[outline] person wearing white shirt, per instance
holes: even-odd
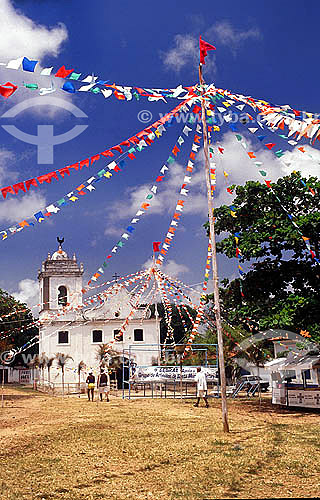
[[[201,367],[197,367],[197,374],[195,375],[195,379],[194,379],[197,385],[197,402],[193,406],[198,407],[200,402],[200,398],[203,398],[205,402],[206,406],[206,408],[209,408],[209,406],[207,398],[207,385],[205,372],[201,371]]]

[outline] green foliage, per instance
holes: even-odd
[[[174,304],[171,304],[172,312],[172,318],[171,325],[173,328],[175,343],[182,343],[185,339],[185,332],[181,317],[179,312]],[[162,303],[157,303],[157,309],[159,314],[160,324],[160,340],[162,344],[167,336],[167,331],[168,331],[165,312],[164,307]],[[191,332],[192,326],[191,322],[186,311],[182,307],[182,315],[186,325],[188,334]],[[190,316],[194,319],[196,316],[196,311],[187,305]],[[153,317],[155,308],[153,304],[150,308]]]
[[[38,334],[38,327],[35,326],[25,329],[26,326],[34,322],[33,315],[26,305],[21,303],[15,299],[4,290],[0,289],[0,317],[2,317],[2,321],[0,321],[0,352],[8,350],[12,348],[19,348],[25,344],[29,340]],[[36,353],[38,347],[37,345],[32,347],[28,352]],[[17,357],[15,363],[20,362],[19,357]],[[7,318],[3,316],[10,314]]]
[[[216,233],[220,234],[227,231],[231,234],[217,243],[217,251],[232,259],[236,254],[236,245],[240,250],[239,263],[248,263],[250,267],[241,280],[223,280],[221,294],[224,313],[232,324],[237,325],[244,324],[250,331],[258,325],[259,329],[276,328],[288,329],[298,333],[302,330],[308,330],[313,340],[320,340],[320,265],[315,261],[320,259],[319,245],[320,223],[320,200],[319,195],[320,181],[316,178],[302,179],[299,173],[293,173],[272,184],[272,190],[259,182],[249,181],[243,186],[236,186],[236,196],[232,204],[236,207],[236,217],[232,217],[229,206],[222,206],[216,209]],[[315,256],[314,260],[306,247],[301,235],[308,238]],[[239,232],[239,239],[237,245],[234,234]],[[308,187],[312,188],[316,194],[313,196]],[[286,212],[290,213],[291,221]]]

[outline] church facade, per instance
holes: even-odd
[[[78,265],[75,254],[71,259],[59,244],[58,250],[48,257],[43,263],[38,275],[41,309],[38,316],[41,323],[39,338],[39,355],[43,353],[48,357],[53,357],[58,353],[68,354],[73,358],[65,365],[65,383],[78,383],[78,366],[81,361],[85,363],[85,369],[81,374],[81,381],[85,380],[87,374],[90,370],[97,374],[99,369],[101,346],[114,340],[119,332],[121,326],[128,316],[132,308],[130,301],[133,297],[123,284],[118,283],[113,288],[117,293],[110,294],[103,303],[86,310],[82,306],[82,281],[84,269],[82,264]],[[112,346],[113,350],[117,351],[127,365],[130,360],[140,366],[149,366],[156,363],[160,352],[160,327],[158,318],[150,317],[150,312],[144,308],[138,308],[130,321],[121,341],[115,341]],[[60,371],[54,362],[50,372],[50,382],[60,383]]]

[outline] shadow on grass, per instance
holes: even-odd
[[[235,401],[235,405],[239,408],[240,407],[255,413],[266,413],[276,415],[290,415],[294,418],[298,418],[302,417],[307,414],[319,415],[320,409],[307,408],[297,407],[292,407],[288,408],[278,405],[272,405],[271,400],[262,400],[261,404],[258,400],[246,400],[241,400]]]
[[[30,395],[10,394],[4,394],[3,398],[5,402],[6,401],[16,401],[21,400],[30,399]]]

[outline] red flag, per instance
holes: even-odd
[[[159,252],[160,247],[159,249],[159,247],[161,243],[162,242],[153,242],[153,252],[156,253],[154,252]]]
[[[269,143],[265,144],[266,147],[270,150],[277,144],[274,143]]]
[[[14,190],[14,191],[16,194],[21,190],[25,192],[26,192],[26,189],[23,182],[21,182],[16,184],[15,184],[12,186]]]
[[[70,176],[70,173],[68,165],[67,167],[64,167],[58,170],[60,174],[62,177],[63,179],[66,174],[69,176]]]
[[[100,154],[95,154],[97,155],[91,156],[91,166],[96,160],[97,162],[100,158]]]
[[[83,167],[84,166],[89,167],[90,160],[87,157],[87,159],[80,161],[80,171]]]
[[[47,174],[37,177],[39,184],[41,184],[44,182],[51,183],[51,181],[54,177],[57,180],[59,180],[58,176],[56,172],[57,171],[52,171],[54,172],[50,172]]]
[[[207,55],[207,51],[214,50],[216,50],[216,48],[212,45],[205,41],[201,39],[201,35],[199,38],[200,54],[200,63],[204,65],[205,63],[205,58]]]
[[[18,88],[17,86],[9,82],[8,82],[3,85],[0,85],[0,95],[1,95],[5,98],[7,98],[11,96]]]
[[[69,69],[66,69],[64,65],[56,72],[55,77],[66,78],[73,72],[73,69],[67,70]]]
[[[29,190],[31,186],[31,185],[37,187],[38,187],[37,180],[34,178],[30,179],[25,181],[26,185],[26,189]]]
[[[8,187],[3,188],[2,187],[1,192],[4,198],[6,198],[6,197],[8,193],[15,194],[14,190],[13,190],[12,186],[8,186]]]
[[[106,157],[108,156],[110,157],[114,156],[114,155],[111,150],[106,150],[103,152],[101,152],[102,155]]]

